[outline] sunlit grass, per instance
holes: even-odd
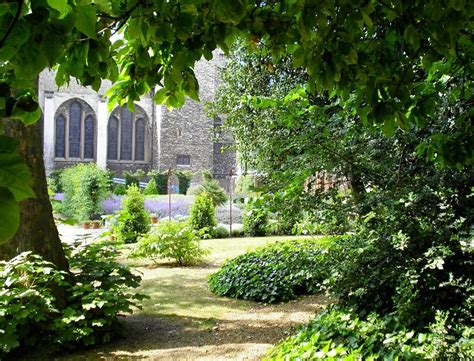
[[[209,254],[200,265],[192,267],[178,267],[168,262],[161,262],[156,265],[148,260],[132,260],[124,258],[122,260],[130,265],[137,267],[137,270],[143,273],[143,279],[140,288],[136,291],[150,296],[150,299],[143,301],[142,310],[137,311],[137,314],[151,315],[191,317],[205,320],[220,319],[228,312],[244,312],[256,304],[254,302],[225,298],[216,296],[210,292],[207,286],[207,280],[211,273],[215,272],[224,261],[267,244],[283,240],[298,238],[293,236],[279,236],[277,237],[243,238],[220,239],[202,240],[202,246],[210,250]],[[123,246],[124,256],[130,251],[131,245]]]

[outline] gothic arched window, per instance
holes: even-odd
[[[117,118],[116,117],[112,117],[109,121],[108,126],[108,159],[113,160],[118,160],[118,142],[119,122]]]
[[[58,109],[55,120],[55,157],[67,160],[94,160],[95,156],[95,130],[96,126],[95,115],[91,107],[83,101],[78,99],[73,99],[63,103]]]
[[[108,150],[107,159],[113,161],[136,162],[145,162],[147,154],[146,147],[147,132],[146,127],[146,116],[144,110],[137,106],[133,114],[125,105],[113,111],[108,124],[108,143],[107,148]]]

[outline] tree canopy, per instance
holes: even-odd
[[[41,113],[36,98],[36,79],[43,69],[54,66],[58,85],[65,84],[74,76],[81,84],[98,88],[102,79],[111,79],[115,84],[108,93],[110,102],[127,103],[132,109],[134,99],[158,86],[153,100],[176,108],[184,104],[185,96],[197,100],[199,86],[193,70],[194,64],[202,58],[211,59],[216,48],[227,51],[237,36],[243,35],[252,45],[263,41],[274,60],[291,53],[294,66],[304,68],[308,76],[307,87],[314,95],[323,93],[349,103],[360,123],[381,125],[387,135],[393,134],[397,128],[427,127],[433,117],[442,117],[449,126],[447,131],[434,134],[421,145],[420,152],[441,164],[461,167],[473,162],[472,97],[473,52],[472,37],[473,3],[460,0],[403,1],[297,0],[264,1],[236,0],[20,0],[0,3],[0,113],[2,117],[19,119],[27,124],[37,121]],[[14,203],[32,195],[28,187],[27,168],[16,155],[14,142],[2,138],[0,150],[0,209],[10,227],[0,227],[0,240],[5,241],[18,224]],[[449,97],[439,97],[440,93],[450,93]]]

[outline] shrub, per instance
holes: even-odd
[[[153,170],[148,173],[148,176],[152,179],[154,179],[158,194],[164,195],[163,194],[168,194],[168,177],[167,173],[160,173],[156,171]]]
[[[246,205],[244,209],[243,220],[243,224],[244,234],[248,236],[262,236],[266,235],[266,230],[268,222],[268,211],[264,206],[262,198],[257,198],[255,199],[250,199]]]
[[[155,181],[153,178],[151,178],[144,190],[144,195],[154,195],[158,194],[158,192]]]
[[[211,236],[214,229],[217,224],[217,220],[215,216],[215,207],[210,196],[206,193],[203,193],[195,197],[195,200],[190,210],[190,216],[189,221],[192,228],[196,231],[201,231],[204,235]]]
[[[300,360],[304,359],[333,360],[376,360],[380,359],[401,360],[413,359],[417,360],[430,359],[472,359],[474,352],[473,329],[466,327],[462,327],[454,332],[446,330],[446,319],[439,314],[437,321],[431,325],[423,332],[418,332],[398,326],[396,320],[388,317],[382,318],[373,313],[365,319],[360,319],[354,312],[334,307],[324,311],[309,324],[271,350],[266,360]]]
[[[119,313],[132,313],[132,307],[138,307],[137,302],[145,297],[129,290],[139,285],[140,277],[134,276],[126,266],[118,264],[114,260],[118,253],[115,249],[108,246],[94,244],[71,250],[68,254],[70,265],[74,272],[70,274],[57,270],[54,265],[29,252],[25,252],[7,262],[0,262],[0,356],[16,348],[24,346],[33,347],[40,346],[51,352],[61,349],[107,342],[119,330],[117,323]],[[58,293],[51,289],[53,284],[63,292],[60,300],[56,299]],[[57,306],[64,303],[64,307]]]
[[[185,195],[187,194],[188,189],[189,189],[192,177],[192,172],[180,171],[175,173],[178,178],[179,188],[179,193]]]
[[[127,191],[127,189],[124,184],[119,184],[114,188],[113,193],[116,195],[125,195]]]
[[[199,235],[185,222],[167,221],[160,221],[154,230],[144,237],[140,239],[136,247],[129,256],[135,258],[149,258],[155,262],[159,259],[167,258],[175,260],[180,266],[191,265],[197,263],[208,252],[199,246],[200,239]]]
[[[196,195],[200,195],[206,193],[211,199],[215,207],[218,207],[224,204],[227,200],[227,196],[224,189],[220,185],[218,181],[212,178],[212,175],[208,172],[203,172],[203,181],[201,185],[194,189],[193,188],[192,194]]]
[[[134,184],[138,187],[139,186],[139,182],[145,177],[145,173],[143,170],[139,169],[134,172],[125,171],[123,174],[126,188],[128,188],[130,185]]]
[[[63,171],[64,170],[60,169],[58,170],[53,170],[49,175],[49,184],[54,194],[55,193],[62,193],[63,191],[63,187],[61,181],[61,175]]]
[[[282,242],[278,242],[239,256],[225,263],[220,270],[211,275],[208,283],[211,291],[218,295],[271,303],[290,300],[301,294],[311,294],[321,291],[323,282],[328,277],[329,269],[322,267],[322,260],[327,249],[323,246],[324,242],[329,242],[329,238],[322,240],[294,240]]]
[[[215,228],[213,233],[213,237],[218,238],[228,238],[229,236],[229,226],[220,224]]]
[[[118,214],[116,222],[113,231],[116,235],[119,241],[127,243],[132,243],[136,242],[138,237],[148,232],[150,228],[150,223],[149,216],[144,207],[144,197],[140,192],[139,188],[133,183],[127,190],[126,195],[121,204],[121,209]]]
[[[107,193],[108,179],[106,171],[102,170],[93,163],[81,164],[65,169],[61,176],[61,182],[63,186],[64,194],[64,199],[61,208],[61,212],[68,217],[79,222],[92,219],[98,219],[102,211],[102,202],[106,197]]]

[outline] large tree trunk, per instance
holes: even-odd
[[[69,268],[54,221],[51,204],[49,200],[43,157],[43,147],[42,122],[38,122],[32,125],[26,126],[20,121],[7,120],[4,133],[20,141],[19,153],[25,160],[32,174],[33,180],[32,188],[36,195],[36,199],[26,199],[20,203],[20,227],[12,239],[0,247],[0,259],[8,260],[24,251],[31,251],[41,256],[45,259],[53,263],[61,270],[68,270]]]

